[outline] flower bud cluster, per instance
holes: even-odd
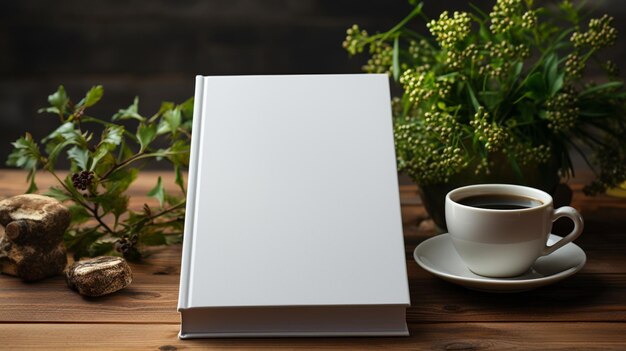
[[[427,25],[430,31],[442,48],[452,48],[458,43],[462,42],[469,35],[471,22],[470,17],[467,13],[454,11],[453,17],[449,17],[448,12],[444,11],[440,16],[439,19],[430,21]]]
[[[534,146],[529,142],[523,142],[511,140],[507,154],[511,154],[516,161],[520,164],[524,166],[533,163],[544,164],[548,162],[552,156],[552,151],[549,145],[543,145]]]
[[[574,52],[569,54],[566,59],[565,64],[565,70],[566,78],[569,80],[577,79],[582,77],[582,74],[585,68],[585,63],[578,53]]]
[[[507,41],[502,41],[495,44],[492,42],[488,42],[484,45],[484,49],[491,59],[488,63],[480,66],[479,71],[479,75],[488,75],[495,78],[506,78],[513,66],[513,64],[530,56],[530,50],[526,45],[522,44],[515,45]]]
[[[530,11],[525,13],[520,19],[519,15],[523,11],[522,2],[521,0],[498,0],[494,6],[491,13],[489,15],[491,22],[491,24],[489,28],[492,33],[497,34],[501,34],[509,31],[519,23],[524,29],[530,29],[536,25],[536,14]]]
[[[468,64],[472,62],[477,62],[480,60],[481,56],[479,51],[477,45],[472,43],[470,44],[462,50],[448,50],[446,53],[446,57],[444,63],[449,69],[454,70],[458,70],[464,67]]]
[[[444,137],[451,138],[454,134],[454,130],[460,127],[453,117],[446,113],[432,111],[423,119],[413,119],[401,124],[396,124],[394,131],[394,137],[396,144],[398,167],[421,184],[430,184],[442,182],[447,182],[449,178],[468,166],[468,155],[461,147],[455,146],[451,139],[444,142],[440,139],[444,134],[449,133]]]
[[[579,114],[579,109],[577,106],[577,99],[574,92],[567,89],[564,89],[563,91],[557,94],[546,102],[548,124],[548,128],[556,132],[563,132],[568,130],[574,126]]]
[[[605,14],[600,18],[591,19],[589,23],[589,27],[587,32],[574,32],[570,39],[576,48],[590,47],[594,49],[598,49],[614,45],[617,38],[617,30],[612,25],[613,17],[609,16]]]
[[[362,44],[366,38],[367,39],[368,35],[367,31],[361,30],[357,24],[355,24],[346,30],[347,35],[345,39],[342,44],[343,48],[348,51],[349,54],[354,55],[358,53],[363,53],[363,46]]]
[[[434,96],[435,92],[429,85],[427,81],[428,74],[416,72],[412,69],[408,69],[402,74],[400,78],[400,82],[403,86],[405,93],[408,97],[410,102],[414,104],[419,104],[424,101],[429,99]]]
[[[489,113],[481,106],[474,116],[474,118],[470,121],[470,125],[474,128],[474,132],[479,141],[483,143],[486,150],[490,152],[500,150],[509,138],[508,134],[505,129],[494,121],[491,121],[489,117]]]
[[[364,72],[371,73],[385,73],[390,74],[391,72],[393,61],[393,51],[391,45],[384,43],[379,43],[377,42],[371,46],[370,51],[372,56],[362,68]]]

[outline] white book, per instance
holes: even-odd
[[[182,316],[180,338],[262,336],[373,336],[408,335],[405,316],[406,308],[410,305],[395,158],[388,77],[384,75],[346,75],[216,76],[197,76],[189,179],[178,310]]]

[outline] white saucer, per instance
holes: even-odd
[[[476,290],[492,292],[517,292],[530,290],[562,280],[578,272],[584,265],[586,261],[586,255],[580,247],[573,243],[569,243],[548,256],[540,257],[529,271],[523,275],[509,278],[491,278],[478,275],[470,271],[463,262],[454,247],[450,235],[445,233],[426,240],[416,247],[414,251],[414,259],[425,270],[445,280]],[[562,238],[551,233],[548,241],[550,245]]]

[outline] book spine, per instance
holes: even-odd
[[[195,88],[193,120],[189,167],[186,206],[184,229],[184,236],[181,263],[180,285],[179,290],[178,310],[184,309],[189,306],[189,301],[191,262],[192,250],[195,233],[196,184],[199,158],[199,147],[201,138],[204,92],[204,76],[196,76]]]

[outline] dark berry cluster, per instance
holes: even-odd
[[[90,171],[80,171],[82,172],[74,173],[72,176],[72,180],[74,187],[80,190],[86,190],[91,184],[93,180],[94,176],[94,172]]]
[[[125,255],[131,252],[135,247],[137,243],[137,234],[133,234],[129,236],[125,235],[121,238],[115,243],[115,250]]]

